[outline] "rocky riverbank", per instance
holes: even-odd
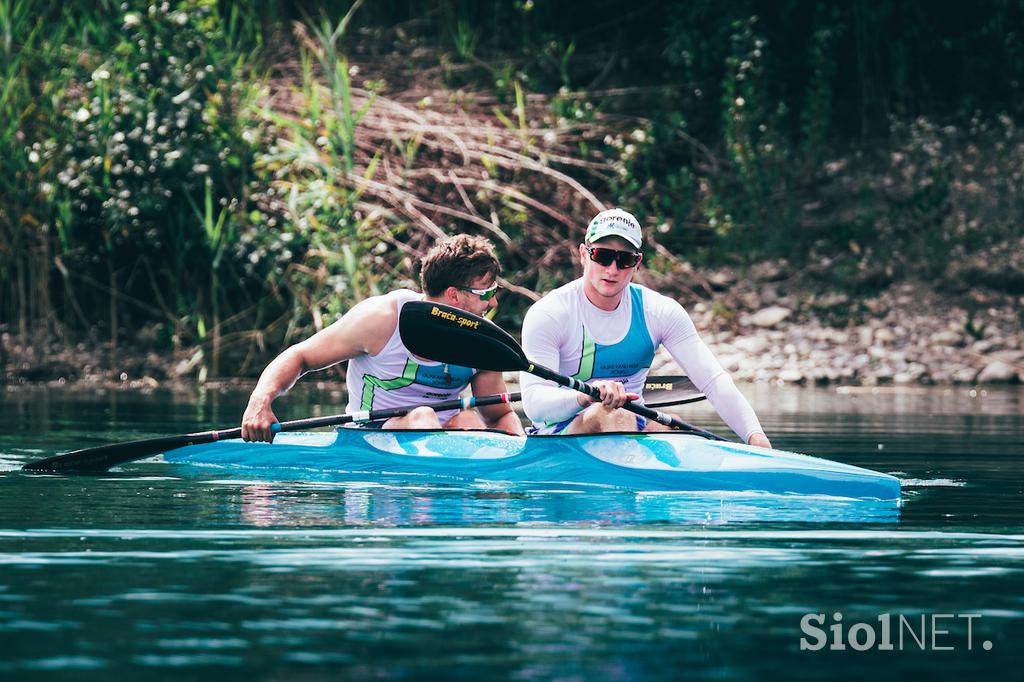
[[[954,295],[921,282],[903,282],[866,297],[832,291],[822,293],[785,275],[785,266],[764,264],[742,274],[724,270],[705,274],[713,295],[686,306],[705,340],[736,381],[832,385],[1021,383],[1024,379],[1024,297],[976,287]],[[10,385],[49,384],[145,390],[160,388],[191,390],[198,384],[251,384],[254,377],[223,379],[207,376],[203,353],[194,348],[164,353],[141,345],[121,347],[114,362],[105,344],[66,344],[59,342],[21,346],[10,332],[0,334],[0,382]],[[679,369],[663,349],[655,360],[653,374],[677,374]],[[342,380],[343,374],[337,368],[320,376],[325,381]]]
[[[950,295],[919,282],[906,282],[869,296],[857,297],[844,293],[787,292],[785,283],[756,282],[746,287],[733,287],[711,303],[699,302],[689,310],[701,334],[727,370],[739,381],[863,385],[896,384],[969,384],[1020,383],[1024,378],[1024,297],[977,289],[967,294]],[[671,373],[674,363],[662,350],[652,370],[656,373]]]

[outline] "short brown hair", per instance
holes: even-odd
[[[494,252],[494,245],[484,237],[463,234],[439,239],[422,259],[420,275],[421,286],[428,296],[438,296],[450,286],[468,286],[473,281],[485,275],[497,275],[502,270]]]

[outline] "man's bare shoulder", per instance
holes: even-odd
[[[398,324],[398,308],[403,299],[413,300],[421,295],[409,290],[397,290],[385,294],[367,298],[357,304],[332,326],[336,327],[347,337],[358,341],[357,345],[372,355],[380,351],[395,332]]]
[[[397,324],[398,316],[398,298],[391,293],[369,297],[361,301],[351,308],[336,324],[357,324],[365,327],[367,331],[377,333],[387,330],[393,331]]]

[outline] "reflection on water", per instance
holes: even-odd
[[[80,396],[47,391],[0,393],[5,428],[0,443],[0,676],[33,679],[42,671],[72,679],[325,679],[710,679],[818,679],[826,666],[850,678],[1018,679],[1024,630],[1024,465],[1024,420],[1020,390],[969,394],[967,390],[835,391],[745,387],[776,446],[900,475],[906,488],[901,509],[881,503],[806,497],[630,493],[579,486],[438,485],[416,480],[262,473],[146,461],[97,477],[31,476],[15,470],[27,461],[84,445],[231,425],[246,395],[208,394],[201,400],[156,394]],[[947,620],[949,651],[800,651],[800,619],[807,613],[844,614],[844,623],[877,622],[878,615],[974,614],[975,647],[967,651],[964,619]],[[280,406],[282,419],[335,412],[340,400],[327,394],[297,393]],[[686,420],[724,431],[704,406],[679,411]]]
[[[747,494],[646,493],[561,489],[556,490],[532,489],[521,485],[507,491],[490,486],[465,486],[457,487],[396,484],[350,480],[329,484],[295,483],[285,486],[266,482],[223,479],[208,482],[240,491],[238,510],[241,523],[257,527],[280,526],[370,526],[379,527],[441,525],[550,524],[583,523],[607,526],[627,526],[670,523],[716,525],[756,522],[868,523],[894,522],[899,519],[899,508],[891,502],[820,497]]]

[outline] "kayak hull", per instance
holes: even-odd
[[[344,428],[332,433],[278,433],[273,444],[229,440],[180,448],[164,454],[167,461],[193,464],[283,470],[413,476],[443,481],[488,481],[517,483],[603,486],[643,491],[737,491],[792,495],[818,495],[859,499],[900,500],[900,482],[896,477],[857,467],[801,454],[710,440],[678,432],[583,435],[515,436],[495,431],[384,431]]]

